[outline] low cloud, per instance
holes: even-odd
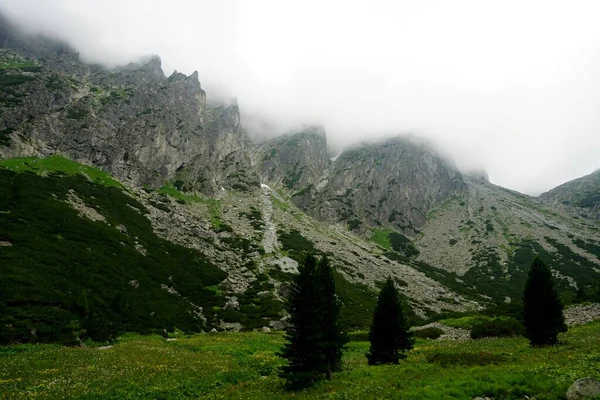
[[[486,168],[492,182],[534,195],[600,167],[600,73],[600,27],[595,19],[600,13],[600,3],[593,1],[506,1],[502,2],[460,1],[293,1],[257,0],[250,2],[235,1],[67,0],[3,0],[0,10],[25,29],[54,36],[72,44],[86,60],[115,67],[149,54],[160,54],[167,75],[174,69],[190,74],[196,69],[212,102],[236,97],[249,130],[264,137],[307,123],[324,125],[333,148],[401,133],[411,132],[430,138],[452,155],[461,169]]]

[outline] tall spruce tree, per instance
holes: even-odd
[[[327,257],[325,256],[318,262],[317,269],[316,280],[320,295],[319,316],[319,323],[323,337],[320,341],[319,345],[326,358],[326,363],[323,367],[327,379],[331,379],[332,372],[339,371],[341,367],[342,349],[346,342],[346,338],[342,331],[339,322],[340,308],[340,303],[336,295],[335,285],[335,281],[332,268]]]
[[[539,346],[556,344],[558,333],[567,331],[564,319],[563,312],[563,307],[555,287],[554,280],[550,268],[537,256],[533,261],[529,271],[523,294],[523,299],[524,311],[523,316],[526,333],[526,337],[530,340],[531,345]]]
[[[280,376],[287,380],[288,387],[294,388],[302,387],[324,377],[331,378],[331,372],[339,369],[344,341],[339,328],[339,318],[340,306],[335,294],[335,283],[331,266],[325,257],[318,262],[313,255],[307,255],[299,267],[299,273],[292,284],[287,304],[287,310],[290,315],[290,325],[286,330],[286,341],[281,356],[288,360],[288,365],[282,367]]]
[[[408,322],[404,313],[400,296],[391,277],[388,277],[379,293],[378,300],[369,334],[371,345],[367,357],[369,365],[386,364],[395,364],[399,363],[399,359],[406,357],[405,352],[409,351],[413,347],[414,341],[412,333],[409,328]]]

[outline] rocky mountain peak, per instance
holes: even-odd
[[[350,229],[359,230],[371,226],[384,226],[414,235],[425,222],[428,211],[440,204],[448,198],[464,190],[466,186],[461,175],[453,164],[439,155],[429,143],[409,137],[400,136],[374,143],[364,143],[343,151],[314,187],[306,187],[294,195],[294,202],[307,212],[327,221],[347,224]]]
[[[253,155],[253,163],[259,167],[259,171],[262,181],[274,185],[281,185],[290,190],[296,191],[305,187],[315,185],[330,164],[327,152],[327,141],[325,130],[318,126],[305,126],[299,131],[286,134],[265,142],[259,145]]]

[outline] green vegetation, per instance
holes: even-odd
[[[600,334],[600,322],[572,328],[558,337],[567,344],[558,347],[532,348],[524,338],[483,339],[467,342],[417,340],[415,347],[400,365],[367,366],[365,355],[370,344],[366,341],[351,341],[344,353],[342,368],[331,381],[323,381],[303,391],[291,392],[284,391],[284,381],[277,376],[279,367],[286,362],[277,356],[283,344],[283,336],[278,333],[234,333],[202,334],[167,342],[159,336],[126,335],[118,340],[113,348],[102,350],[95,347],[69,348],[53,345],[21,345],[0,347],[0,392],[9,399],[50,398],[123,398],[190,399],[203,398],[226,399],[325,399],[367,399],[400,398],[410,400],[435,400],[447,398],[470,399],[481,395],[500,399],[520,399],[526,396],[540,400],[564,400],[567,389],[576,379],[587,376],[600,377],[600,356],[597,351],[597,338]]]
[[[372,229],[374,235],[369,239],[387,250],[393,250],[402,254],[407,257],[413,257],[419,254],[418,250],[406,236],[398,232],[385,229]]]
[[[471,330],[471,339],[478,339],[486,337],[515,337],[523,334],[523,327],[522,323],[514,318],[508,317],[493,317],[495,318],[485,319],[475,323]]]
[[[80,164],[65,157],[58,155],[43,158],[29,157],[0,160],[0,168],[16,172],[32,172],[44,176],[50,174],[55,174],[67,176],[83,175],[92,182],[103,186],[123,188],[122,184],[100,169]]]
[[[336,297],[335,283],[331,266],[325,256],[318,261],[312,254],[307,254],[299,265],[299,273],[291,284],[287,306],[287,310],[290,316],[290,324],[286,329],[285,338],[286,342],[280,355],[287,360],[288,364],[281,367],[281,377],[285,379],[287,387],[296,389],[308,386],[324,378],[331,379],[332,373],[341,369],[342,350],[345,340],[338,322],[340,305]]]
[[[413,335],[417,338],[426,339],[438,339],[440,336],[444,334],[444,332],[442,329],[434,327],[429,327],[427,328],[416,330]]]
[[[418,249],[414,246],[412,242],[404,235],[400,233],[396,232],[391,232],[389,235],[389,239],[393,250],[399,252],[403,254],[407,257],[416,257],[419,253]]]
[[[524,308],[523,319],[526,335],[532,345],[538,346],[547,345],[553,345],[557,343],[558,334],[567,330],[563,313],[563,308],[554,284],[554,280],[550,268],[537,256],[533,261],[529,271],[523,294],[523,300]]]
[[[80,105],[76,105],[71,107],[67,110],[67,117],[74,120],[83,120],[89,113],[89,109],[85,108],[85,106]]]
[[[342,274],[338,272],[334,272],[334,276],[336,283],[336,291],[342,305],[340,316],[340,321],[343,328],[347,331],[358,329],[364,329],[369,327],[372,321],[374,311],[377,299],[376,293],[369,287],[365,285],[356,283],[352,283],[345,279]]]
[[[194,194],[188,194],[184,193],[172,182],[168,182],[157,190],[158,193],[167,195],[179,200],[182,204],[187,203],[201,202],[206,204],[208,201]]]
[[[212,325],[219,316],[207,315],[207,325],[194,314],[195,309],[189,302],[204,308],[223,305],[225,300],[205,287],[220,283],[227,275],[196,252],[158,238],[154,233],[144,206],[118,188],[115,182],[98,170],[77,166],[62,157],[42,160],[5,160],[0,171],[0,240],[11,245],[0,247],[1,266],[0,272],[0,339],[4,342],[41,342],[58,341],[74,343],[81,339],[108,340],[119,332],[127,331],[147,333],[178,328],[185,331],[199,331]],[[69,204],[69,199],[74,193],[88,209],[104,217],[105,221],[87,219]],[[44,177],[32,172],[53,171]]]
[[[403,311],[403,307],[401,303],[400,295],[397,290],[392,279],[388,277],[383,286],[379,294],[378,299],[369,333],[370,345],[369,351],[367,357],[369,365],[392,364],[398,364],[400,359],[406,358],[406,353],[413,348],[414,342],[412,331],[410,332],[407,319]]]
[[[238,309],[226,309],[219,313],[219,317],[226,322],[238,322],[242,324],[246,330],[258,329],[264,326],[268,326],[270,320],[279,320],[283,315],[283,303],[274,297],[272,292],[274,285],[268,282],[268,277],[265,275],[259,275],[259,279],[253,282],[250,286],[244,293],[237,295],[238,301],[240,305]]]
[[[317,249],[314,247],[314,243],[308,239],[301,235],[300,231],[294,230],[289,231],[291,232],[283,232],[279,235],[279,239],[282,245],[282,249],[290,252],[290,256],[299,260],[301,259],[303,253],[316,253]]]
[[[385,249],[388,250],[391,248],[391,243],[389,237],[390,232],[389,230],[377,229],[373,229],[373,236],[369,239]]]
[[[283,182],[288,189],[293,189],[300,180],[302,177],[304,170],[303,166],[299,168],[295,165],[294,168],[292,172],[284,178]]]
[[[32,61],[15,54],[9,51],[4,50],[0,50],[0,70],[15,69],[19,69],[34,72],[30,70],[33,68],[40,68]]]
[[[182,204],[193,203],[200,203],[205,204],[208,208],[211,220],[211,223],[214,229],[219,232],[225,231],[232,232],[233,230],[229,225],[222,221],[221,214],[222,216],[222,201],[219,199],[205,198],[195,194],[188,194],[181,191],[181,184],[178,180],[174,182],[168,182],[160,188],[158,189],[158,193],[172,197]]]

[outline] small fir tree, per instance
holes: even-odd
[[[339,318],[341,306],[336,294],[335,285],[335,281],[332,268],[327,257],[325,256],[318,262],[316,277],[316,282],[320,295],[319,316],[319,323],[323,337],[319,344],[325,356],[326,363],[323,367],[327,380],[331,379],[332,372],[339,371],[341,367],[342,349],[346,342],[345,336],[342,332],[339,322]]]
[[[399,294],[390,276],[385,282],[378,296],[378,300],[369,334],[371,345],[367,357],[369,365],[386,364],[395,364],[399,363],[400,358],[406,358],[405,352],[409,351],[413,347],[414,341],[412,332],[409,329],[409,325],[405,315],[403,309]]]
[[[307,255],[299,267],[299,273],[292,284],[287,305],[287,310],[290,315],[290,325],[286,330],[286,341],[281,356],[288,360],[288,365],[282,367],[280,376],[287,380],[288,387],[294,388],[304,387],[325,376],[329,380],[333,371],[339,370],[344,342],[344,337],[339,328],[339,321],[340,306],[335,293],[335,283],[331,266],[325,257],[318,262],[313,255]]]
[[[556,344],[558,334],[567,330],[564,319],[563,312],[563,307],[555,287],[554,280],[550,268],[537,256],[533,261],[529,271],[523,294],[523,300],[524,308],[523,319],[526,332],[526,336],[530,341],[531,345],[537,346],[550,345]]]

